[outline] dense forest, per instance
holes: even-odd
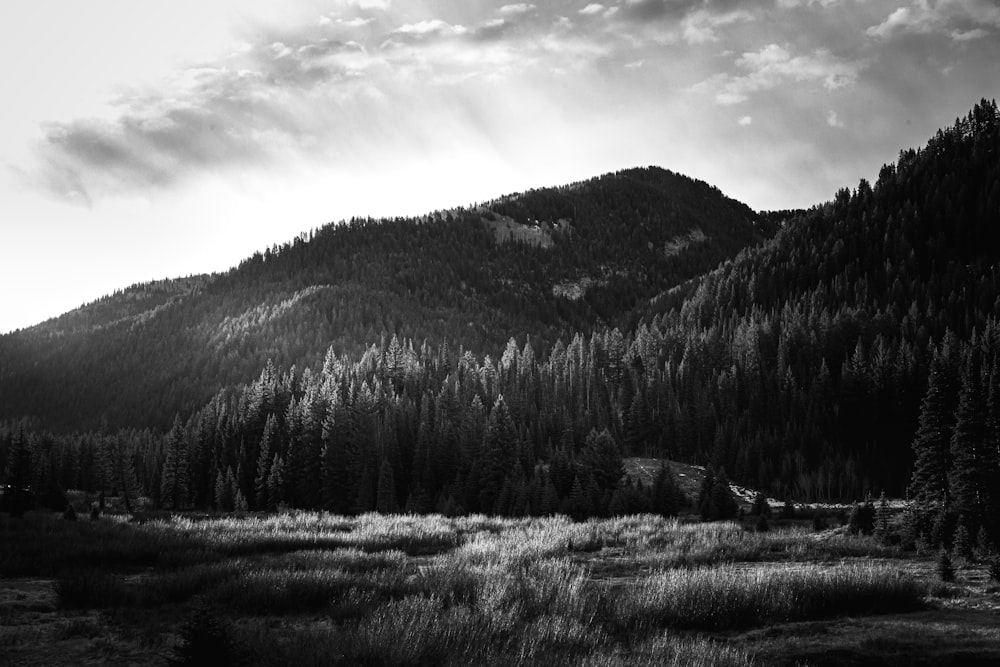
[[[651,296],[710,270],[740,250],[772,235],[777,225],[704,183],[659,168],[627,170],[564,187],[533,191],[466,208],[411,219],[357,220],[326,226],[251,257],[227,273],[139,285],[32,328],[0,337],[0,419],[32,416],[61,431],[97,428],[104,419],[112,426],[168,429],[175,413],[190,414],[222,388],[253,380],[269,360],[281,367],[316,367],[331,346],[340,354],[361,355],[369,344],[394,335],[498,357],[510,337],[528,337],[541,347],[607,326],[624,326]]]
[[[655,456],[705,464],[745,484],[801,500],[850,500],[881,492],[914,498],[915,526],[928,540],[949,540],[955,527],[997,541],[1000,497],[1000,323],[1000,112],[985,100],[919,150],[905,150],[876,179],[837,193],[833,200],[789,217],[737,213],[745,226],[713,251],[724,230],[708,220],[741,208],[706,186],[659,170],[642,170],[503,199],[432,222],[353,222],[253,258],[230,273],[189,288],[191,294],[254,294],[270,281],[304,301],[303,290],[327,289],[348,299],[330,322],[353,312],[348,293],[391,313],[381,329],[352,328],[355,344],[325,344],[316,363],[290,364],[309,355],[280,345],[308,345],[316,333],[304,319],[301,334],[283,337],[264,316],[230,325],[249,327],[247,358],[267,354],[251,381],[222,387],[195,409],[177,411],[170,431],[99,429],[67,435],[47,434],[44,422],[14,422],[0,434],[0,455],[9,479],[31,480],[36,489],[81,488],[150,496],[158,506],[234,508],[321,507],[337,512],[378,510],[599,515],[647,509],[671,514],[683,500],[668,473],[643,490],[622,481],[622,456]],[[536,219],[550,222],[552,246],[510,240],[496,247],[488,216],[532,228]],[[554,295],[552,285],[583,276],[602,276],[577,302]],[[665,210],[657,203],[663,181],[699,192]],[[230,365],[238,347],[201,359],[203,374]],[[414,250],[439,233],[448,240],[448,259]],[[24,371],[5,361],[4,396],[14,396]],[[343,282],[367,275],[365,288],[313,287],[334,273]],[[487,312],[467,338],[450,318]],[[192,319],[176,330],[198,330],[197,305],[174,309]],[[433,316],[406,319],[422,309],[442,308],[438,331]],[[347,244],[356,244],[333,266],[321,260]],[[42,340],[58,337],[51,322],[29,336]],[[701,265],[729,257],[706,274]],[[409,309],[392,310],[392,293]],[[140,347],[133,372],[142,372]]]

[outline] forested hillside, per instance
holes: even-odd
[[[919,150],[905,150],[877,178],[787,221],[775,237],[672,289],[663,285],[676,257],[711,246],[696,234],[652,235],[657,226],[640,224],[655,211],[599,193],[603,181],[628,198],[656,190],[646,182],[662,172],[604,178],[557,192],[547,191],[491,203],[491,214],[529,222],[522,209],[532,207],[557,220],[576,214],[571,240],[553,231],[554,256],[541,246],[494,247],[489,226],[475,227],[466,216],[416,227],[431,238],[437,229],[467,232],[484,247],[484,274],[513,262],[520,270],[499,289],[457,261],[440,268],[454,301],[472,289],[506,327],[479,335],[485,347],[523,318],[534,321],[529,304],[559,304],[553,327],[533,336],[513,335],[496,356],[443,343],[372,332],[364,349],[325,347],[321,363],[296,369],[279,362],[260,364],[252,382],[220,391],[196,410],[181,413],[167,435],[105,432],[63,439],[12,429],[3,439],[18,470],[32,469],[36,487],[118,488],[147,494],[166,507],[323,507],[338,512],[399,509],[586,516],[650,509],[670,514],[680,500],[668,474],[649,490],[621,483],[622,455],[669,457],[723,469],[738,482],[802,500],[852,500],[869,493],[911,494],[920,501],[928,534],[949,520],[998,540],[1000,508],[1000,326],[995,319],[1000,289],[1000,112],[986,100]],[[364,275],[367,235],[330,229],[277,253],[260,257],[204,287],[204,293],[229,290],[240,277],[263,276],[296,290],[327,269],[309,254],[342,236],[353,241],[354,271]],[[607,266],[624,267],[632,251],[641,259],[631,266],[632,288],[611,278],[578,302],[544,295],[532,302],[530,287],[544,284],[536,264],[545,256],[547,285],[594,270],[601,244]],[[624,245],[601,233],[587,197],[630,215],[635,236]],[[383,276],[382,290],[401,279],[418,304],[441,304],[399,272]],[[634,329],[600,325],[630,312],[646,313]],[[354,225],[392,233],[413,222]],[[592,324],[590,333],[561,334],[579,319]],[[388,257],[420,256],[415,242]],[[697,226],[708,238],[721,233],[706,220]],[[576,203],[572,213],[556,201],[561,195]]]
[[[560,188],[533,191],[480,205],[411,219],[359,220],[324,227],[256,255],[225,274],[139,285],[32,328],[0,337],[0,419],[33,415],[50,428],[66,430],[93,428],[105,420],[111,425],[167,428],[175,412],[190,414],[221,388],[252,380],[269,359],[282,368],[315,366],[331,347],[340,354],[360,355],[367,345],[398,336],[498,356],[509,338],[529,336],[540,348],[596,327],[617,325],[653,294],[694,277],[774,232],[775,225],[706,184],[660,169],[628,170]],[[498,232],[500,223],[520,233],[510,240]]]

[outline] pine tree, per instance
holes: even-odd
[[[954,422],[950,409],[951,400],[947,393],[953,390],[946,363],[937,353],[932,361],[927,391],[922,402],[918,429],[913,445],[915,460],[909,492],[910,497],[920,506],[932,507],[948,497],[948,472],[951,460],[950,443]]]
[[[219,511],[232,511],[234,507],[235,493],[237,489],[234,475],[231,468],[227,468],[224,474],[221,470],[217,474],[215,491],[216,509]]]
[[[942,546],[939,552],[936,570],[939,577],[942,581],[947,583],[955,581],[955,570],[949,553],[946,548]]]
[[[863,503],[857,503],[852,507],[848,522],[848,532],[855,534],[871,535],[875,528],[875,509],[872,503],[868,499]]]
[[[478,482],[479,486],[478,495],[479,506],[482,511],[492,512],[508,475],[513,472],[518,460],[519,436],[504,398],[499,396],[489,417],[482,454],[477,462]]]
[[[763,492],[758,492],[755,496],[751,510],[751,513],[758,516],[767,517],[771,515],[771,509],[766,496]]]
[[[376,510],[380,513],[388,514],[398,511],[396,499],[394,476],[392,467],[387,458],[383,458],[380,468],[377,489],[377,495]]]
[[[709,520],[720,520],[733,519],[738,516],[740,509],[735,497],[730,487],[729,481],[724,470],[721,470],[716,478],[710,494],[709,507]]]
[[[177,510],[187,504],[189,493],[188,462],[185,431],[178,414],[166,439],[166,458],[162,469],[161,488],[161,499],[171,509]]]
[[[965,521],[960,520],[955,532],[953,539],[953,546],[955,554],[967,562],[971,562],[974,558],[972,538]]]
[[[274,454],[270,467],[269,475],[267,483],[267,494],[268,504],[267,509],[272,510],[277,510],[280,505],[285,502],[283,491],[285,484],[283,477],[284,471],[284,461],[278,454]]]
[[[987,517],[986,491],[990,479],[984,467],[985,460],[984,449],[988,436],[985,416],[986,408],[980,385],[979,376],[974,360],[970,353],[964,365],[962,376],[962,387],[956,417],[956,421],[950,444],[950,451],[953,464],[948,476],[948,482],[953,510],[962,516],[967,525],[967,530],[977,531]]]
[[[876,535],[883,541],[889,540],[889,529],[890,511],[887,498],[884,491],[880,494],[880,498],[875,510],[874,529]]]
[[[715,486],[715,474],[713,468],[709,467],[705,471],[705,475],[699,488],[699,493],[697,501],[697,507],[700,515],[703,521],[709,520],[711,512],[711,503],[712,493]]]
[[[682,495],[680,488],[667,463],[663,461],[654,482],[652,492],[652,511],[663,516],[676,516],[680,510]]]
[[[254,506],[258,509],[267,509],[271,504],[268,498],[268,481],[270,476],[272,461],[278,446],[278,428],[275,416],[272,412],[267,417],[261,439],[257,461],[257,472],[254,482]]]
[[[624,474],[623,459],[614,439],[607,429],[599,432],[595,428],[587,436],[585,445],[577,460],[577,464],[583,474],[593,480],[601,490],[611,491],[617,487]]]

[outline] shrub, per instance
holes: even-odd
[[[853,506],[848,519],[848,531],[853,534],[860,534],[869,535],[873,533],[875,528],[875,508],[871,502],[858,503]]]
[[[199,605],[180,631],[181,643],[174,649],[174,657],[169,663],[176,665],[201,665],[224,666],[244,664],[233,638],[229,624],[205,605]]]
[[[1000,582],[1000,555],[994,555],[989,562],[988,570],[990,578],[994,581]]]
[[[791,519],[795,517],[796,511],[795,503],[790,499],[786,499],[783,505],[780,515],[782,519]]]
[[[767,517],[771,516],[771,509],[766,496],[763,492],[758,492],[755,497],[752,506],[751,513],[760,516]]]

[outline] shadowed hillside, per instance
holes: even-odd
[[[189,413],[221,388],[254,378],[269,358],[282,367],[316,365],[331,346],[340,353],[360,353],[371,343],[398,335],[498,355],[509,337],[527,335],[541,344],[620,320],[648,297],[705,271],[768,234],[772,226],[758,221],[753,211],[704,184],[654,167],[610,174],[568,187],[530,191],[478,206],[410,219],[360,220],[328,226],[257,254],[225,274],[151,283],[130,288],[32,328],[0,337],[0,417],[36,416],[49,426],[67,429],[95,427],[105,416],[111,425],[166,427],[175,412]],[[677,241],[694,230],[706,238],[678,249]],[[558,286],[582,281],[587,287],[567,296]],[[494,234],[501,219],[510,230],[505,236]]]

